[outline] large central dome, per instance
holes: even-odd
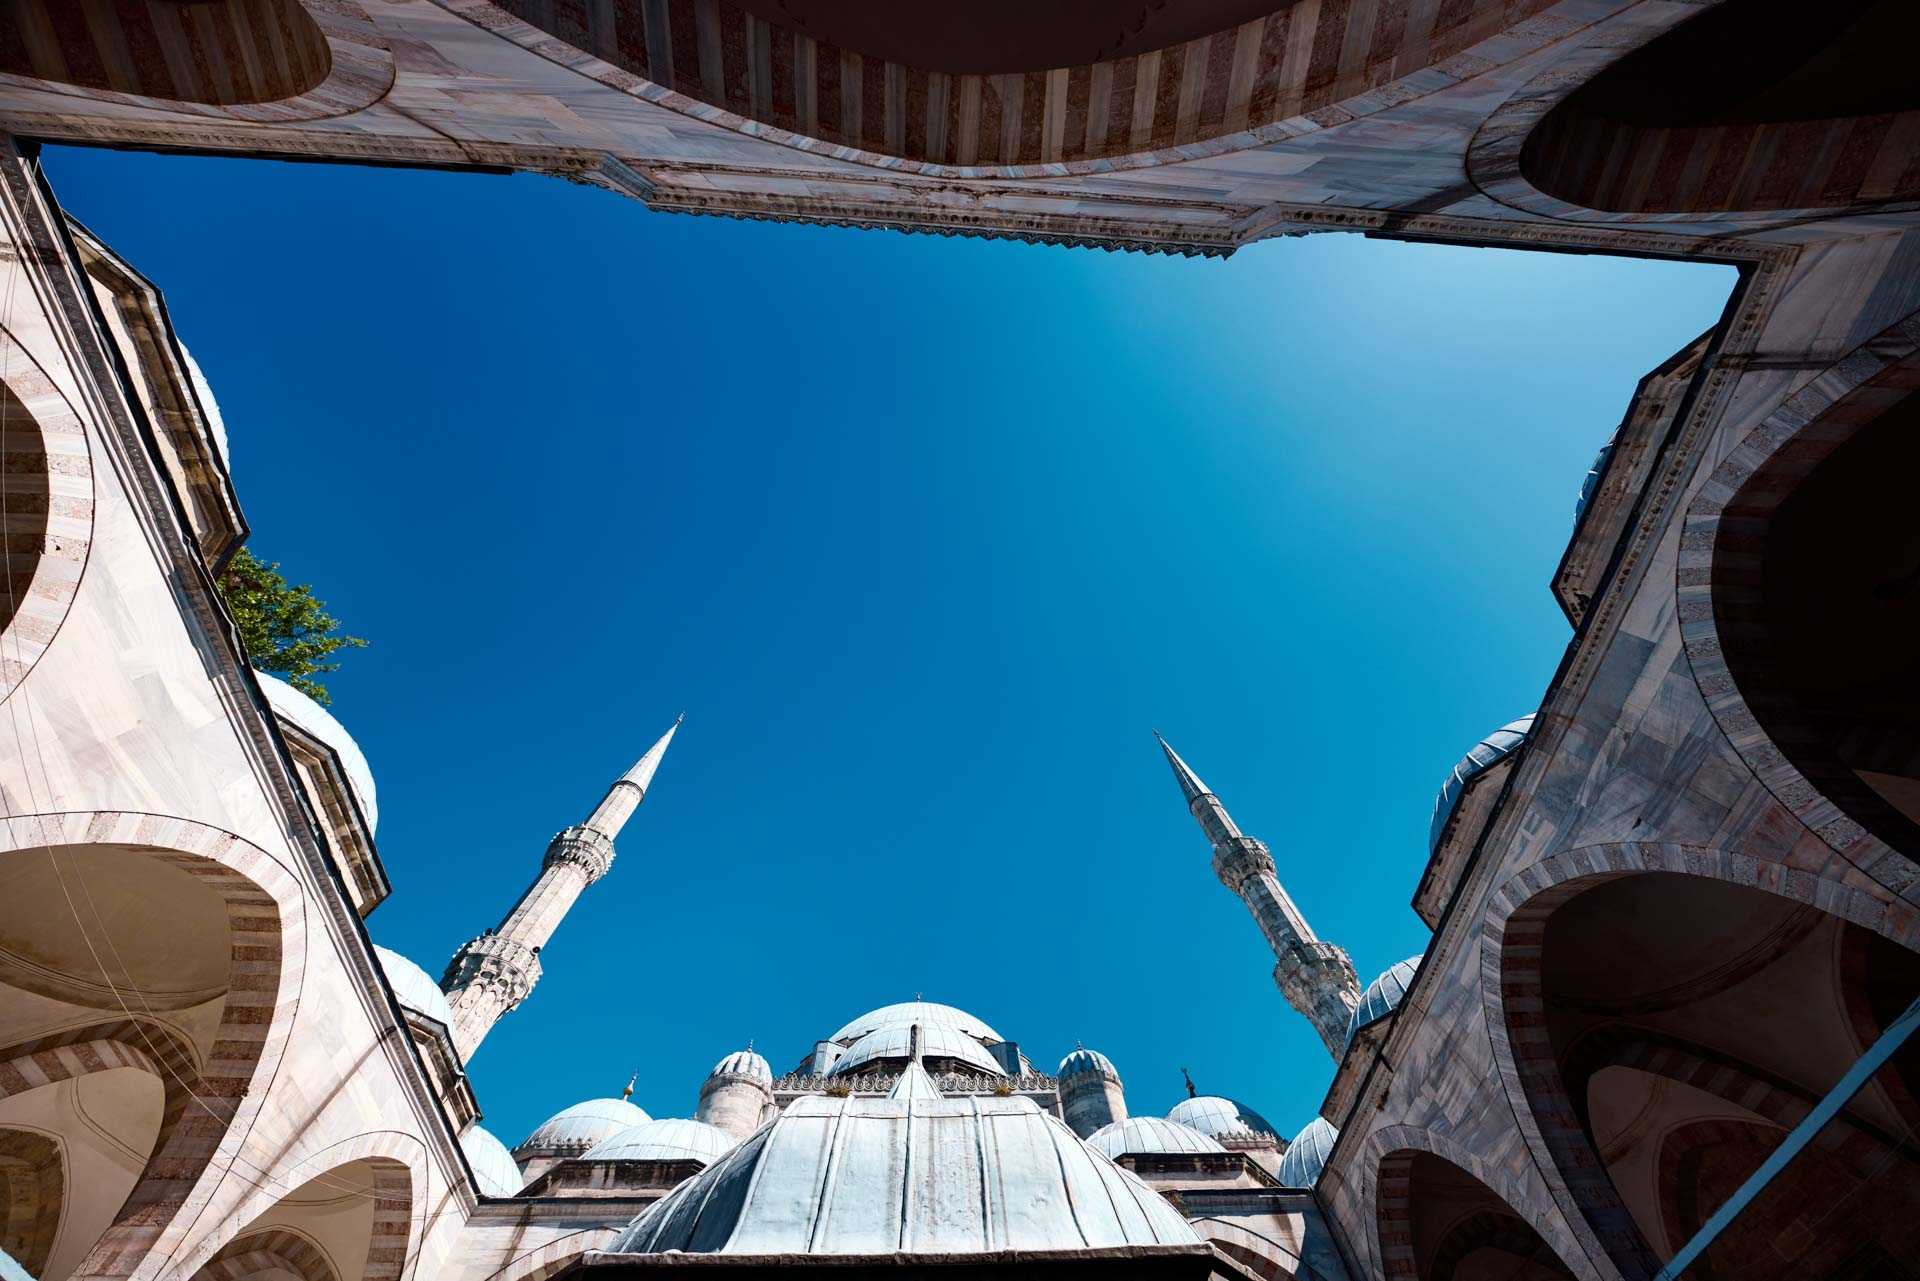
[[[694,1253],[789,1258],[812,1255],[949,1255],[999,1251],[1070,1252],[1112,1250],[1160,1258],[1168,1275],[1205,1275],[1208,1253],[1179,1212],[1154,1190],[1083,1143],[1063,1124],[1023,1096],[943,1099],[916,1062],[890,1098],[805,1096],[728,1155],[645,1211],[612,1243],[600,1261],[617,1264],[619,1254]]]
[[[847,1045],[877,1030],[908,1027],[917,1024],[923,1027],[936,1026],[953,1029],[984,1042],[999,1042],[1006,1040],[998,1032],[971,1014],[948,1005],[919,1001],[882,1006],[847,1023],[827,1039]]]

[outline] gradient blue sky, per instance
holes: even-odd
[[[1314,1114],[1332,1066],[1270,982],[1271,957],[1241,906],[1221,888],[1150,733],[1158,725],[1275,858],[1315,929],[1350,948],[1363,981],[1427,942],[1410,906],[1437,784],[1479,735],[1536,706],[1570,634],[1548,591],[1582,475],[1642,374],[1715,321],[1735,278],[1730,268],[1396,244],[1340,235],[1273,241],[1217,262],[671,216],[554,180],[49,150],[47,172],[68,208],[157,283],[222,402],[255,550],[311,583],[373,647],[349,657],[332,690],[380,780],[380,852],[397,887],[369,929],[436,975],[459,942],[496,922],[538,867],[541,852],[684,707],[688,719],[608,878],[590,891],[547,951],[544,983],[483,1045],[472,1066],[488,1125],[511,1145],[548,1113],[639,1076],[636,1098],[655,1115],[689,1115],[711,1063],[752,1037],[780,1071],[851,1016],[917,992],[973,1010],[1049,1068],[1079,1039],[1116,1060],[1135,1111],[1164,1111],[1182,1096],[1180,1067],[1294,1130]]]

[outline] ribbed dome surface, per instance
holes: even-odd
[[[1395,964],[1368,985],[1350,1018],[1345,1041],[1349,1046],[1361,1029],[1393,1012],[1402,1002],[1412,984],[1424,954],[1420,954]]]
[[[1282,1186],[1290,1188],[1313,1187],[1324,1167],[1339,1132],[1323,1118],[1315,1117],[1295,1138],[1282,1156],[1276,1177]]]
[[[1086,1143],[1111,1159],[1129,1153],[1184,1153],[1221,1152],[1225,1150],[1216,1140],[1179,1122],[1152,1116],[1137,1116],[1103,1126],[1087,1137]]]
[[[565,1154],[582,1153],[595,1145],[624,1131],[643,1124],[651,1119],[643,1109],[624,1099],[603,1098],[584,1101],[559,1112],[532,1131],[516,1150],[516,1154],[544,1153]]]
[[[732,1136],[714,1126],[699,1121],[680,1119],[657,1119],[631,1127],[599,1143],[585,1153],[582,1159],[590,1161],[609,1160],[695,1160],[704,1164],[712,1162],[734,1147],[736,1141]]]
[[[427,973],[405,956],[388,948],[375,945],[374,951],[399,1002],[403,1007],[419,1012],[443,1024],[451,1025],[452,1015],[445,994]]]
[[[1064,1125],[1023,1096],[940,1098],[924,1087],[909,1098],[804,1096],[724,1158],[644,1212],[607,1248],[611,1253],[688,1252],[755,1255],[936,1253],[1164,1246],[1190,1251],[1198,1241],[1182,1217],[1156,1192],[1081,1143]]]
[[[1121,1078],[1112,1062],[1101,1053],[1081,1047],[1071,1052],[1061,1061],[1056,1075],[1061,1078],[1087,1074],[1096,1074],[1120,1084]]]
[[[1535,715],[1529,714],[1498,729],[1482,740],[1454,767],[1437,796],[1430,825],[1429,842],[1430,853],[1437,851],[1446,827],[1470,782],[1521,746],[1531,729]]]
[[[876,1030],[917,1024],[925,1028],[937,1026],[952,1029],[981,1040],[995,1042],[1005,1040],[993,1028],[966,1012],[944,1004],[914,1001],[880,1007],[849,1022],[827,1039],[843,1043],[859,1039]]]
[[[773,1080],[773,1074],[767,1060],[757,1053],[750,1050],[742,1050],[729,1054],[717,1063],[710,1073],[710,1077],[729,1075],[746,1076],[770,1088]]]
[[[522,1173],[507,1149],[492,1133],[481,1126],[473,1125],[461,1136],[459,1141],[481,1192],[487,1196],[508,1197],[516,1195],[524,1185]]]
[[[1169,1112],[1168,1119],[1212,1138],[1244,1140],[1266,1138],[1279,1139],[1278,1131],[1257,1112],[1243,1104],[1224,1096],[1194,1096],[1182,1101]]]
[[[256,670],[255,675],[274,713],[325,745],[336,754],[370,833],[377,831],[378,817],[377,794],[370,766],[353,737],[333,715],[309,696],[277,677]]]
[[[935,1024],[919,1026],[921,1056],[928,1059],[946,1058],[959,1061],[986,1073],[1004,1075],[1004,1069],[990,1053],[968,1034],[956,1028]],[[863,1036],[829,1070],[829,1075],[842,1076],[855,1073],[870,1064],[891,1059],[910,1058],[913,1025],[900,1024],[883,1027]]]

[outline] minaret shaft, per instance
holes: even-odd
[[[441,984],[454,1017],[450,1033],[462,1060],[471,1055],[501,1017],[521,1004],[542,975],[540,954],[583,891],[607,873],[615,858],[614,840],[642,801],[662,756],[680,722],[676,723],[621,779],[615,781],[585,823],[564,829],[550,840],[540,873],[499,926],[462,945],[450,962]]]
[[[1336,1060],[1344,1050],[1347,1025],[1361,995],[1357,978],[1345,950],[1320,940],[1279,881],[1273,857],[1264,843],[1244,835],[1218,799],[1162,738],[1160,743],[1188,802],[1189,809],[1213,847],[1213,867],[1222,884],[1242,899],[1276,958],[1274,980],[1291,1006],[1309,1021]]]

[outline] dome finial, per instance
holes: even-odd
[[[1197,1097],[1197,1090],[1188,1070],[1184,1065],[1181,1069],[1186,1090],[1189,1098]]]
[[[636,1069],[633,1073],[623,1089],[620,1096],[623,1101],[630,1099],[634,1091],[638,1073]]]

